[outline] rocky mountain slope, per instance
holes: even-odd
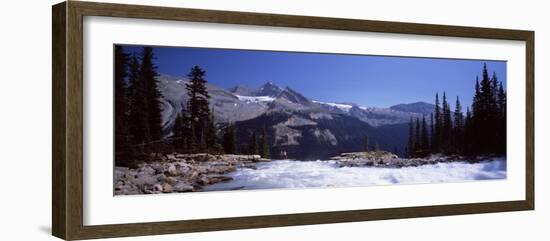
[[[368,135],[372,148],[376,143],[384,150],[402,152],[405,147],[407,135],[407,127],[410,117],[419,117],[430,114],[434,106],[430,104],[421,102],[398,105],[387,108],[364,107],[351,103],[334,103],[311,100],[297,91],[288,87],[282,88],[269,81],[258,88],[242,86],[236,86],[227,90],[211,84],[206,85],[211,97],[211,107],[214,111],[218,122],[222,125],[229,122],[235,123],[238,131],[238,139],[242,150],[246,151],[246,146],[253,132],[260,133],[262,128],[266,127],[272,148],[272,152],[275,156],[285,150],[290,158],[310,159],[325,158],[342,152],[357,151],[362,149],[365,135]],[[177,114],[185,109],[188,98],[185,88],[187,79],[161,75],[159,79],[162,95],[164,128],[166,135],[170,135],[170,131]]]

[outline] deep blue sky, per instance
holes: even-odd
[[[177,76],[186,76],[192,66],[198,65],[207,71],[207,81],[221,87],[228,88],[238,85],[256,87],[270,81],[282,87],[289,87],[314,100],[329,102],[352,102],[362,106],[377,107],[387,107],[397,104],[421,101],[433,103],[435,92],[446,92],[453,108],[456,96],[460,97],[463,106],[471,105],[476,76],[481,74],[483,63],[487,63],[490,73],[495,72],[506,87],[506,61],[468,60],[353,55],[241,50],[174,47],[155,47],[154,51],[159,73]],[[140,51],[140,47],[126,45],[125,52]]]

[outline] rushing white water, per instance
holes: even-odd
[[[416,167],[396,168],[356,167],[338,167],[335,161],[300,161],[280,160],[258,164],[257,169],[241,168],[234,172],[229,174],[234,180],[226,183],[220,183],[205,187],[205,191],[222,190],[254,189],[289,188],[324,187],[351,187],[396,184],[412,184],[435,183],[462,182],[475,180],[506,179],[506,159],[495,159],[477,163],[456,162],[452,163],[440,163],[432,165],[425,165]]]

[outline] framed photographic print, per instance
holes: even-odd
[[[299,16],[68,1],[53,6],[53,219],[53,235],[68,240],[360,221],[527,210],[534,210],[534,32],[530,31]]]

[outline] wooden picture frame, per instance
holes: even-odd
[[[530,31],[423,24],[363,20],[222,11],[87,2],[67,1],[53,6],[52,24],[53,28],[52,52],[53,110],[52,188],[52,232],[54,236],[68,240],[163,234],[287,226],[408,218],[528,210],[534,210],[534,49],[534,32]],[[98,16],[218,23],[305,28],[440,36],[525,41],[526,71],[526,113],[525,200],[467,204],[445,205],[324,212],[193,220],[88,226],[83,224],[83,73],[83,16]]]

